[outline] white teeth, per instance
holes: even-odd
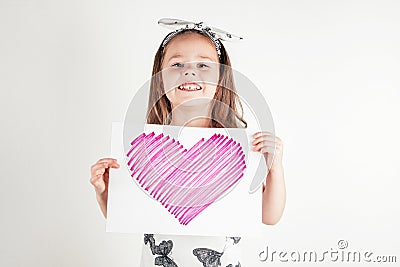
[[[196,85],[180,85],[178,88],[181,90],[187,90],[191,91],[200,90],[201,88],[200,86]]]

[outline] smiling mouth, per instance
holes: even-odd
[[[184,83],[178,86],[178,89],[184,91],[197,91],[202,89],[202,88],[199,84],[192,82],[188,83]]]

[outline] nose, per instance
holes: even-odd
[[[185,71],[184,75],[187,76],[195,76],[196,75],[194,71],[190,69],[189,69]]]
[[[184,75],[187,76],[196,76],[195,66],[192,65],[194,64],[188,63],[186,65],[186,69],[184,71]]]

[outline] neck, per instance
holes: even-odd
[[[211,114],[210,115],[211,107],[210,103],[200,106],[199,105],[191,106],[186,106],[180,105],[179,107],[173,108],[172,113],[172,119],[170,125],[180,126],[197,127],[209,127],[210,120]]]

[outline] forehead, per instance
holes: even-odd
[[[178,58],[176,57],[191,59],[197,59],[208,58],[213,61],[218,62],[218,56],[217,51],[214,45],[211,40],[207,37],[197,33],[190,32],[178,35],[171,40],[167,45],[165,49],[164,60],[167,61],[173,58]]]

